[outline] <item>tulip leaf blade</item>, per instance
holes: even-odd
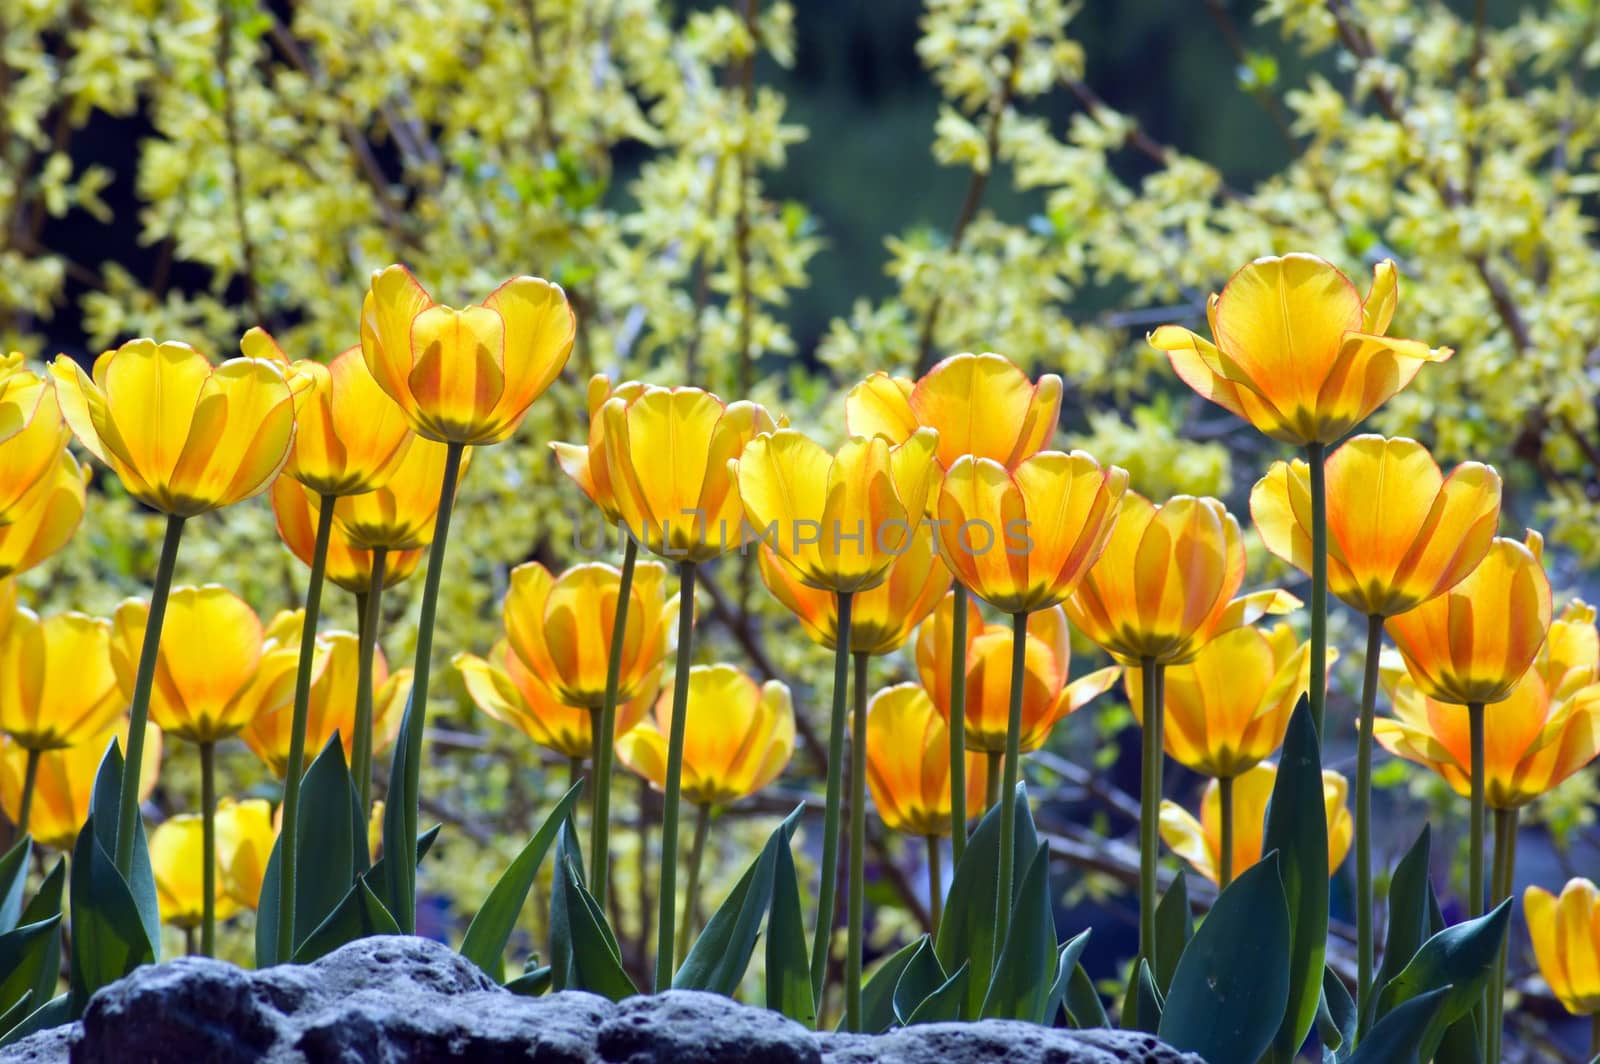
[[[389,774],[390,788],[386,797],[382,828],[382,850],[385,855],[407,852],[412,844],[413,827],[408,824],[408,813],[418,807],[419,795],[409,779],[409,751],[413,729],[419,726],[413,711],[415,687],[407,695],[400,726],[393,744]],[[405,930],[415,930],[415,910],[416,866],[408,862],[384,860],[381,880],[375,877],[372,881],[380,884],[380,899]]]
[[[339,903],[298,945],[292,961],[298,964],[310,963],[353,941],[375,935],[392,935],[400,933],[398,924],[363,877],[359,877],[349,889]]]
[[[1065,988],[1064,1004],[1069,1026],[1077,1029],[1106,1028],[1112,1026],[1098,991],[1080,962],[1075,965]]]
[[[552,880],[549,924],[552,988],[556,991],[580,988],[573,935],[569,914],[573,907],[568,897],[570,893],[567,871],[569,867],[575,870],[577,879],[580,883],[585,873],[581,848],[570,818],[561,818],[556,842],[554,874]]]
[[[1446,986],[1416,996],[1398,1005],[1375,1024],[1352,1054],[1344,1059],[1343,1064],[1415,1064],[1429,1058],[1424,1049],[1431,1032],[1442,1026],[1439,1022],[1453,988]]]
[[[48,1001],[55,991],[60,972],[62,938],[59,929],[55,933],[44,936],[34,944],[38,959],[27,958],[0,981],[0,1007],[8,1012],[13,1008],[33,1009]],[[66,858],[60,857],[45,878],[40,887],[23,911],[19,921],[22,927],[61,916],[66,872]]]
[[[531,997],[541,996],[550,989],[553,973],[551,966],[544,965],[525,972],[521,975],[504,983],[504,988],[514,994]]]
[[[1057,941],[1049,883],[1049,854],[1047,845],[1039,845],[1026,869],[1007,933],[979,1014],[981,1018],[1013,1019],[1043,1024],[1054,979]]]
[[[1302,696],[1290,719],[1267,812],[1262,845],[1264,851],[1278,850],[1280,879],[1290,916],[1290,940],[1288,1002],[1274,1045],[1277,1058],[1292,1061],[1315,1021],[1325,964],[1329,906],[1329,884],[1327,820],[1319,739],[1306,697]]]
[[[1164,1000],[1156,984],[1153,972],[1147,960],[1139,957],[1138,963],[1131,975],[1123,1006],[1123,1012],[1120,1025],[1122,1029],[1157,1034],[1164,1006]]]
[[[1289,1000],[1290,915],[1279,872],[1279,856],[1275,850],[1241,873],[1219,896],[1179,961],[1156,1033],[1173,1047],[1194,1052],[1212,1064],[1259,1059],[1273,1043]]]
[[[1180,957],[1193,935],[1193,919],[1184,875],[1180,870],[1158,903],[1155,920],[1156,930],[1154,974],[1157,988],[1164,994],[1168,991]]]
[[[1449,1026],[1471,1011],[1478,1001],[1491,974],[1507,930],[1511,904],[1509,897],[1488,913],[1441,930],[1428,939],[1405,966],[1379,993],[1378,1016],[1385,1017],[1409,1000],[1448,987],[1449,993],[1442,999],[1422,1043],[1422,1057],[1432,1057]]]
[[[797,872],[791,847],[788,843],[779,848],[766,936],[766,1007],[813,1029],[817,1022],[816,1007],[811,984],[808,940],[801,904]]]
[[[938,961],[929,936],[925,935],[917,940],[917,946],[895,986],[892,999],[894,1019],[901,1025],[909,1024],[909,1018],[927,997],[945,985],[949,977]]]
[[[1086,929],[1060,947],[1057,957],[1056,974],[1049,993],[1043,1021],[1047,1025],[1053,1025],[1058,1011],[1066,1008],[1066,1003],[1070,982],[1079,965],[1079,961],[1092,933],[1090,929]]]
[[[109,854],[116,853],[116,838],[120,814],[121,786],[125,765],[118,741],[114,738],[109,742],[97,771],[91,795],[89,809],[101,847]],[[134,818],[134,844],[130,875],[124,880],[141,918],[154,960],[160,961],[160,917],[154,878],[142,815]]]
[[[938,1022],[950,1022],[959,1019],[959,1011],[966,994],[966,987],[971,975],[970,965],[964,964],[959,970],[922,1000],[905,1020],[906,1026]]]
[[[968,840],[964,855],[955,869],[935,944],[939,960],[945,971],[953,971],[969,960],[974,973],[993,971],[997,881],[995,873],[999,860],[1000,807],[998,803],[986,813]],[[1019,782],[1012,799],[1016,804],[1013,840],[1014,868],[1026,870],[1039,847],[1036,830],[1023,783]],[[977,1018],[989,983],[983,978],[971,978],[968,984],[967,1000],[961,1018]],[[1017,876],[1013,896],[1015,900],[1025,877]]]
[[[24,833],[0,859],[0,934],[7,933],[19,926],[29,866],[28,863],[33,851],[33,842],[30,835]]]
[[[1431,885],[1428,877],[1431,843],[1431,826],[1424,822],[1422,830],[1395,868],[1389,887],[1388,923],[1382,960],[1377,969],[1368,1000],[1357,1003],[1369,1026],[1376,1019],[1375,1010],[1381,992],[1391,979],[1401,971],[1431,934],[1430,903]]]
[[[74,1019],[72,1007],[72,996],[70,991],[53,998],[38,1007],[21,1022],[0,1036],[0,1047],[8,1046],[34,1033],[69,1023]]]
[[[504,982],[504,952],[545,855],[558,834],[584,784],[580,782],[572,785],[529,841],[500,875],[469,925],[459,950],[460,954],[488,973],[497,982]]]
[[[442,825],[437,824],[416,836],[415,863],[419,866],[436,841],[442,829]],[[387,870],[385,866],[385,856],[381,856],[362,874],[382,900],[381,888],[387,881]]]
[[[0,1018],[0,1033],[19,1022],[33,1006],[30,996],[39,980],[40,969],[45,966],[52,936],[59,944],[61,917],[59,912],[39,921],[22,924],[0,936],[0,972],[6,973],[7,990],[14,981],[21,992],[3,999],[4,1018]]]
[[[1325,1050],[1335,1053],[1348,1050],[1355,1038],[1357,1021],[1356,1005],[1348,989],[1331,968],[1325,967],[1323,977],[1317,1020],[1319,1037]]]
[[[583,883],[576,863],[569,858],[560,873],[565,882],[566,921],[571,933],[572,960],[576,973],[575,988],[599,994],[613,1001],[619,1001],[638,992],[622,965],[619,946],[596,901]]]
[[[799,807],[772,832],[758,857],[747,869],[723,904],[715,911],[694,943],[672,981],[673,989],[703,990],[731,996],[739,987],[759,939],[761,926],[769,911],[776,877],[779,849],[788,847],[803,807]]]
[[[896,1023],[894,1008],[894,994],[902,974],[929,936],[924,935],[906,945],[882,961],[864,983],[862,988],[861,1029],[863,1033],[878,1034],[888,1030]],[[809,987],[809,971],[806,980]]]
[[[70,1019],[80,1016],[93,992],[126,975],[141,964],[155,961],[155,955],[133,892],[99,839],[101,830],[92,812],[78,836],[71,863],[70,892],[72,913]]]

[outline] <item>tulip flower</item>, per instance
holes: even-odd
[[[12,522],[0,526],[0,579],[25,572],[56,553],[69,542],[79,527],[85,510],[87,473],[68,452],[59,452],[55,469],[40,480],[12,511]]]
[[[1199,820],[1172,800],[1162,801],[1160,821],[1161,839],[1199,873],[1218,885],[1227,885],[1230,865],[1235,875],[1261,860],[1267,808],[1276,781],[1277,765],[1265,760],[1236,777],[1232,815],[1226,809],[1220,780],[1212,779],[1203,790]],[[1353,825],[1346,803],[1348,787],[1345,777],[1331,770],[1322,771],[1328,842],[1328,865],[1330,877],[1337,871],[1351,847]],[[1224,825],[1230,821],[1237,824],[1229,847],[1226,842]]]
[[[765,409],[748,401],[725,404],[714,395],[695,388],[619,390],[599,406],[600,435],[590,437],[603,448],[605,475],[625,532],[655,554],[677,562],[680,575],[680,609],[672,720],[662,822],[662,862],[654,988],[663,991],[671,982],[675,933],[677,840],[679,830],[682,751],[693,640],[692,622],[696,566],[723,554],[742,537],[743,508],[732,463],[756,435],[773,432],[777,425]]]
[[[43,751],[38,758],[28,830],[37,842],[56,850],[70,850],[88,817],[90,801],[96,776],[111,741],[126,742],[129,722],[124,718],[104,731],[72,746]],[[9,738],[0,739],[0,810],[14,823],[21,822],[28,764],[32,752]],[[137,797],[141,802],[150,796],[158,779],[162,753],[161,729],[152,726],[141,754],[141,789]]]
[[[0,471],[0,528],[13,523],[21,511],[29,508],[30,496],[55,473],[59,458],[72,434],[64,420],[55,390],[43,376],[26,368],[22,353],[12,352],[0,357]]]
[[[685,954],[697,910],[700,872],[712,809],[756,793],[776,779],[793,755],[796,731],[789,688],[773,680],[761,686],[731,665],[694,666],[688,673],[687,719],[682,752],[682,794],[699,808],[690,856],[684,915],[675,947],[680,957]],[[672,716],[681,711],[677,697],[662,694],[652,714],[618,738],[617,757],[626,767],[665,792],[670,787],[672,763],[668,734],[677,733]]]
[[[139,767],[168,594],[184,522],[189,517],[235,503],[264,491],[288,460],[295,429],[293,396],[281,368],[270,360],[237,357],[214,367],[201,353],[182,343],[137,339],[98,356],[91,377],[63,354],[50,366],[62,414],[81,444],[114,471],[131,496],[169,516],[151,597],[151,608],[136,680],[130,695],[130,728],[127,761],[120,797],[115,863],[125,877],[131,873],[135,819],[138,815]]]
[[[257,908],[268,860],[278,833],[269,803],[261,798],[236,802],[230,799],[221,799],[216,812],[217,847],[221,866],[221,887],[229,899],[240,907],[253,910]]]
[[[122,715],[124,704],[112,664],[110,622],[76,613],[59,614],[42,620],[29,609],[17,609],[0,647],[0,731],[28,753],[16,826],[19,834],[27,831],[39,761],[44,752],[74,746],[103,735]]]
[[[193,931],[216,919],[226,920],[238,911],[239,905],[222,887],[211,828],[200,815],[182,814],[170,818],[156,827],[149,837],[149,853],[162,923],[184,930],[191,954],[197,953]],[[203,944],[197,952],[209,955]]]
[[[420,765],[430,679],[433,628],[452,507],[466,447],[496,444],[510,437],[534,402],[556,379],[570,356],[577,322],[562,288],[541,279],[519,275],[500,286],[483,303],[459,309],[437,303],[403,266],[393,265],[374,273],[363,304],[360,333],[363,356],[377,383],[400,407],[414,433],[445,445],[445,461],[439,484],[437,515],[420,609],[412,699],[407,715],[414,723],[403,728],[407,741],[397,792],[405,796],[401,818],[404,838],[416,837],[420,796]],[[405,871],[397,882],[397,921],[404,932],[415,930],[415,866],[404,860]]]
[[[217,585],[173,588],[168,606],[168,641],[162,644],[154,671],[154,693],[150,707],[150,718],[167,733],[196,744],[200,754],[201,778],[200,818],[204,827],[204,848],[210,862],[215,863],[214,813],[215,809],[214,752],[216,743],[240,732],[258,717],[291,707],[299,649],[292,641],[293,620],[266,631],[250,606],[232,592]],[[118,606],[113,625],[112,662],[125,695],[135,682],[133,648],[142,645],[151,609],[144,601],[129,599]],[[215,916],[201,920],[201,953],[210,957],[214,949]]]
[[[906,682],[877,692],[868,705],[865,753],[867,783],[883,823],[892,830],[926,838],[928,850],[929,898],[935,934],[940,920],[944,892],[940,861],[939,837],[952,833],[952,780],[949,771],[950,729],[921,685]],[[969,754],[965,782],[970,802],[980,802],[987,787],[986,761]]]
[[[422,547],[406,550],[367,549],[354,545],[336,523],[329,540],[324,575],[337,586],[364,600],[371,590],[378,551],[384,551],[385,560],[381,580],[384,588],[392,587],[407,580],[414,572],[424,553]],[[298,560],[309,567],[314,557],[316,530],[321,511],[320,499],[292,478],[280,476],[273,484],[270,494],[276,526],[280,538]]]
[[[1488,550],[1500,517],[1500,478],[1492,468],[1475,462],[1463,463],[1446,477],[1425,447],[1410,439],[1363,435],[1348,440],[1326,460],[1328,589],[1367,618],[1366,667],[1359,721],[1356,781],[1356,848],[1358,940],[1358,1001],[1372,992],[1374,927],[1371,858],[1371,763],[1378,676],[1385,619],[1411,609],[1456,585],[1480,563]],[[1311,482],[1306,463],[1277,461],[1251,493],[1251,511],[1266,548],[1308,574],[1313,570]],[[1362,1010],[1362,1034],[1372,1015]]]
[[[1573,878],[1567,882],[1558,896],[1536,886],[1528,887],[1524,895],[1524,911],[1532,944],[1541,974],[1555,996],[1569,1013],[1578,1016],[1600,1016],[1600,888],[1586,878]],[[1594,1023],[1594,1041],[1600,1042],[1600,1019]],[[1594,1052],[1600,1053],[1600,1046],[1594,1046]]]
[[[1237,522],[1216,499],[1176,496],[1160,507],[1132,491],[1123,496],[1121,514],[1100,555],[1065,606],[1075,627],[1122,663],[1140,666],[1143,705],[1159,706],[1165,667],[1190,661],[1201,648],[1222,633],[1252,623],[1268,613],[1284,613],[1300,604],[1293,597],[1274,589],[1236,597],[1245,576],[1245,551]],[[1165,712],[1149,714],[1144,721],[1142,747],[1141,832],[1141,956],[1150,957],[1154,939],[1157,841]]]
[[[751,441],[734,464],[746,515],[792,580],[835,595],[835,627],[853,629],[853,595],[882,585],[897,557],[909,551],[937,484],[938,468],[933,458],[938,437],[932,429],[918,429],[896,446],[883,437],[849,437],[833,455],[801,433],[784,428]],[[836,640],[833,714],[830,721],[829,778],[824,823],[824,856],[816,946],[822,958],[813,962],[814,992],[820,996],[835,902],[829,887],[837,869],[829,856],[837,853],[850,640]],[[852,759],[851,853],[864,828],[865,775],[862,760]],[[846,1028],[856,1030],[860,1015],[859,959],[853,946],[847,959]],[[859,905],[849,906],[851,941],[858,941],[864,915]],[[862,871],[852,862],[848,870],[851,899],[863,893]],[[857,722],[856,749],[864,745],[865,709]],[[867,670],[867,655],[857,655],[857,677]],[[858,689],[858,700],[864,708],[866,692]]]
[[[600,412],[607,401],[616,399],[625,404],[638,397],[648,386],[640,381],[625,381],[613,387],[607,377],[597,373],[589,381],[587,390],[588,436],[586,444],[552,442],[550,446],[562,470],[600,510],[607,522],[616,524],[623,520],[623,513],[607,467],[605,447],[605,420]]]

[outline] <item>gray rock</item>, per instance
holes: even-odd
[[[312,964],[248,972],[220,962],[190,957],[144,968],[94,995],[81,1022],[36,1034],[0,1052],[5,1064],[200,1064],[262,1061],[271,1064],[398,1064],[467,1060],[478,1064],[859,1064],[1198,1064],[1198,1058],[1173,1051],[1150,1036],[1112,1031],[1072,1032],[1010,1022],[926,1025],[874,1037],[811,1032],[777,1014],[710,994],[680,990],[613,1003],[591,994],[570,991],[534,999],[512,995],[444,945],[423,939],[398,936],[362,939]]]

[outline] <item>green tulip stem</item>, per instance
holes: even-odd
[[[1000,829],[994,949],[994,963],[997,967],[1010,925],[1015,858],[1013,839],[1015,828],[1016,804],[1014,797],[1020,774],[1020,745],[1023,696],[1026,678],[1027,612],[1013,614],[1011,680],[1003,771],[1003,782],[1000,792]]]
[[[948,726],[950,759],[949,776],[951,791],[952,861],[958,865],[964,853],[967,835],[965,710],[966,692],[967,590],[958,582],[953,589],[952,642],[950,659],[949,716]]]
[[[402,837],[408,840],[416,839],[420,809],[420,779],[435,620],[450,523],[465,445],[450,441],[446,446],[446,456],[434,529],[419,611],[412,691],[406,715],[411,718],[404,727],[408,745],[405,751],[404,777],[397,795],[393,789],[397,781],[391,780],[390,801],[401,801],[404,826]],[[399,891],[403,896],[396,899],[398,910],[393,915],[403,933],[414,933],[416,924],[416,861],[405,856],[390,854],[390,860],[399,859],[402,866]]]
[[[201,772],[202,864],[202,916],[200,950],[201,956],[212,957],[215,951],[217,853],[216,849],[215,820],[216,807],[214,761],[214,744],[210,742],[198,743]]]
[[[29,826],[31,809],[42,751],[30,747],[27,751],[24,778],[16,827],[16,832],[19,837],[26,834]]]
[[[837,901],[837,883],[846,714],[849,674],[849,637],[836,638],[834,682],[829,735],[827,779],[817,917],[810,960],[813,999],[820,1003],[823,999],[827,967],[831,949]],[[851,628],[852,592],[837,592],[837,633],[848,633]]]
[[[374,737],[374,664],[381,623],[381,601],[385,578],[387,550],[379,548],[372,551],[370,584],[367,591],[357,595],[359,617],[357,694],[351,766],[359,792],[363,815],[369,814],[372,807],[372,770]]]
[[[678,900],[676,887],[682,766],[686,728],[689,676],[692,659],[693,623],[696,571],[695,562],[683,561],[680,565],[680,597],[678,638],[663,808],[660,885],[658,900],[658,936],[653,989],[658,993],[670,987],[674,969],[675,925]]]
[[[198,953],[199,945],[198,947],[197,928],[190,926],[183,929],[185,945],[185,954],[188,956],[194,956]]]
[[[1384,629],[1382,616],[1374,614],[1367,618],[1367,642],[1359,723],[1356,774],[1355,827],[1357,898],[1356,909],[1358,936],[1358,1040],[1367,1033],[1372,1013],[1366,1006],[1373,989],[1374,967],[1374,900],[1372,871],[1371,778],[1374,722]]]
[[[1591,1057],[1600,1057],[1600,1012],[1596,1012],[1591,1017],[1590,1051]]]
[[[985,814],[997,804],[999,799],[1003,751],[986,751],[986,768],[984,810]]]
[[[1327,683],[1327,523],[1325,443],[1308,443],[1305,448],[1309,471],[1312,529],[1312,564],[1310,609],[1311,631],[1311,652],[1309,686],[1309,699],[1313,722],[1319,740],[1323,737]]]
[[[1162,673],[1164,666],[1147,657],[1141,661],[1143,720],[1140,819],[1140,850],[1139,937],[1140,957],[1155,965],[1155,929],[1159,835],[1159,810],[1162,788],[1164,707],[1162,692]]]
[[[936,938],[941,924],[944,898],[939,836],[930,834],[927,838],[927,858],[930,912],[930,921],[929,932]]]
[[[603,912],[607,903],[609,828],[617,706],[622,659],[638,546],[632,536],[625,536],[624,556],[619,580],[616,609],[609,642],[605,693],[594,743],[594,788],[592,796],[591,864],[593,869],[591,892]]]
[[[698,918],[701,875],[711,816],[711,806],[703,804],[697,805],[695,825],[690,848],[687,879],[682,920],[678,930],[677,947],[677,962],[680,966],[688,954]]]
[[[568,760],[568,787],[576,786],[584,781],[584,758],[578,755],[569,755]],[[576,813],[574,812],[568,815],[575,823]],[[576,808],[576,802],[572,808]]]
[[[179,515],[169,515],[157,568],[130,707],[127,749],[122,777],[117,827],[115,865],[125,878],[131,877],[135,837],[138,831],[140,780],[150,701],[158,658],[160,637],[173,577],[178,549],[185,518]]]
[[[865,902],[864,864],[867,740],[867,690],[870,655],[856,651],[854,658],[852,735],[850,758],[850,810],[846,979],[846,1031],[862,1031],[862,984]]]
[[[1494,832],[1495,838],[1490,905],[1497,905],[1513,894],[1519,812],[1513,808],[1494,810]],[[1486,1064],[1499,1064],[1502,1054],[1504,1003],[1508,955],[1506,937],[1502,937],[1492,980],[1488,986],[1487,1011],[1488,1034]]]
[[[1481,916],[1485,910],[1484,878],[1485,808],[1485,757],[1484,706],[1481,702],[1467,705],[1469,719],[1471,759],[1470,770],[1470,794],[1468,904],[1469,917]]]
[[[1217,780],[1218,784],[1221,825],[1220,830],[1220,848],[1218,875],[1218,890],[1228,887],[1233,878],[1233,850],[1235,829],[1234,818],[1234,779],[1230,777],[1222,777]]]
[[[323,493],[318,508],[318,520],[305,602],[295,686],[289,746],[281,810],[279,910],[277,928],[277,957],[284,959],[291,957],[294,949],[298,851],[299,802],[305,755],[305,744],[321,597],[336,499]]]

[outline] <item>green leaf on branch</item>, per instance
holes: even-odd
[[[1240,874],[1219,896],[1179,961],[1158,1027],[1158,1036],[1175,1047],[1197,1053],[1211,1064],[1258,1060],[1272,1044],[1289,1002],[1290,913],[1278,869],[1279,855],[1274,851]]]
[[[981,1018],[1015,1019],[1036,1023],[1044,1023],[1056,971],[1056,936],[1049,884],[1049,847],[1040,845],[1023,875],[1004,944],[980,1011]]]
[[[1185,875],[1180,870],[1158,904],[1156,913],[1155,958],[1154,973],[1158,989],[1164,994],[1168,991],[1179,959],[1193,935],[1193,917],[1187,894]]]
[[[461,955],[488,973],[498,982],[504,982],[504,952],[546,853],[555,839],[582,787],[582,782],[574,784],[559,801],[536,833],[501,874],[469,925],[459,951]]]
[[[1427,940],[1403,970],[1392,979],[1379,994],[1378,1015],[1384,1017],[1409,1000],[1446,988],[1450,992],[1444,996],[1422,1043],[1422,1056],[1431,1058],[1449,1026],[1468,1013],[1481,998],[1494,967],[1509,921],[1511,899],[1507,899],[1487,914],[1444,929]]]
[[[1307,700],[1303,695],[1293,714],[1287,730],[1265,823],[1262,848],[1279,852],[1279,870],[1290,917],[1288,1001],[1281,1026],[1274,1041],[1274,1055],[1279,1060],[1292,1061],[1314,1023],[1322,987],[1328,926],[1329,892],[1327,825],[1319,741]]]

